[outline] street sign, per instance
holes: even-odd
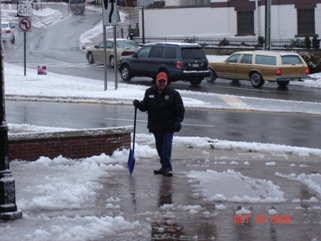
[[[17,16],[20,17],[30,17],[34,14],[33,13],[32,3],[28,1],[23,1],[25,2],[19,2],[17,5]]]
[[[24,32],[26,32],[30,31],[31,27],[31,19],[26,17],[24,18],[20,18],[19,23],[19,29]]]
[[[103,24],[104,26],[109,25],[116,26],[117,24],[118,15],[117,11],[117,1],[115,0],[102,0],[102,6]]]

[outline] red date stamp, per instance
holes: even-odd
[[[262,214],[263,215],[256,215],[255,219],[255,223],[259,225],[261,224],[265,224],[268,222],[275,225],[278,224],[290,224],[291,222],[291,215],[281,215],[277,214],[275,215],[271,215],[268,220],[268,218],[266,215]],[[249,214],[236,214],[238,215],[234,215],[234,220],[233,220],[235,224],[247,224],[251,221],[250,220],[251,215]]]

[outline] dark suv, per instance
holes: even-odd
[[[187,43],[151,43],[147,44],[138,51],[130,56],[125,56],[121,58],[119,68],[120,73],[123,80],[128,81],[137,76],[151,77],[154,81],[158,73],[162,71],[167,73],[169,79],[169,83],[180,80],[188,81],[195,86],[199,85],[204,78],[209,76],[208,61],[204,52],[201,46],[197,44]]]

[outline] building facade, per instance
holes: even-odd
[[[249,38],[257,38],[265,35],[265,8],[266,0],[164,0],[166,6],[161,9],[144,9],[142,18],[142,11],[140,8],[140,20],[139,25],[144,27],[144,29],[140,28],[140,36],[144,30],[144,35],[149,37],[166,36],[172,36],[183,37],[187,36],[204,37]],[[270,0],[271,6],[271,38],[278,39],[287,38],[298,38],[307,36],[311,37],[317,34],[321,36],[321,0]],[[141,22],[144,18],[144,24]]]

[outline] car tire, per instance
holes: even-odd
[[[277,84],[281,87],[286,87],[289,83],[289,81],[277,81]]]
[[[194,79],[190,79],[189,81],[192,86],[199,86],[201,84],[202,80],[201,78],[192,78]]]
[[[109,60],[109,64],[112,69],[115,67],[115,60],[114,56],[110,56]]]
[[[260,87],[264,84],[264,80],[261,75],[257,72],[253,72],[250,76],[250,79],[252,86],[258,88],[256,87]]]
[[[120,69],[120,73],[123,80],[126,81],[130,81],[131,79],[130,69],[128,65],[124,64],[126,65],[122,65]]]
[[[93,55],[90,51],[87,55],[87,57],[89,64],[94,64],[95,62],[93,56]]]
[[[206,78],[207,81],[210,82],[214,82],[218,77],[214,70],[211,68],[209,68],[210,75],[207,77]]]

